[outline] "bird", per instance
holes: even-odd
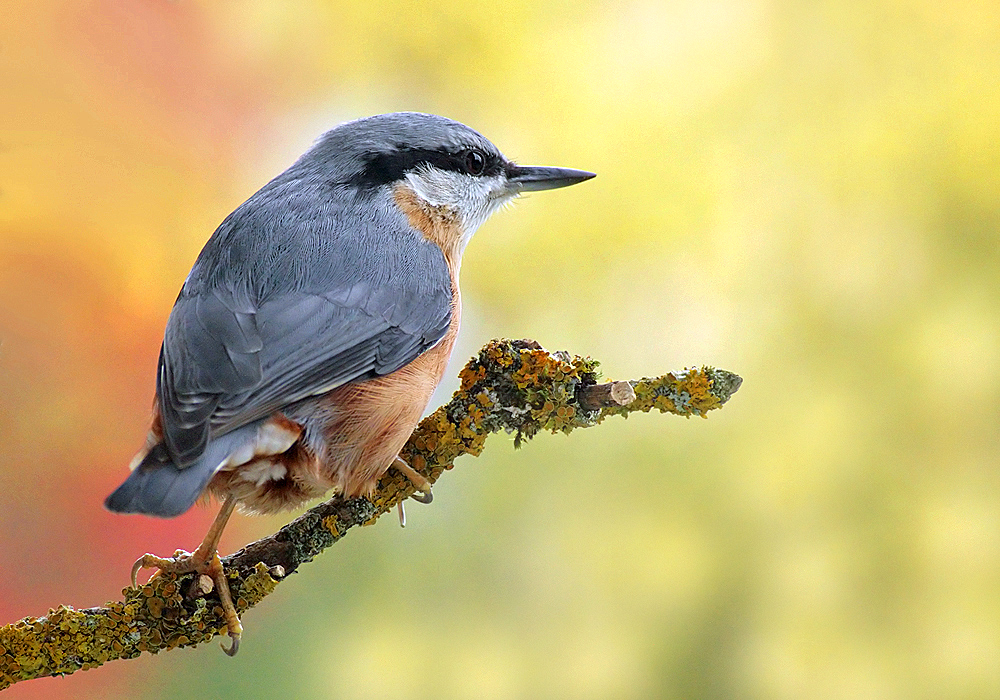
[[[517,165],[473,128],[442,116],[400,111],[348,121],[321,135],[309,150],[227,216],[205,244],[183,284],[167,322],[159,355],[152,422],[145,443],[130,463],[130,476],[104,501],[108,511],[176,517],[209,493],[223,502],[217,517],[194,553],[177,550],[172,558],[145,554],[132,568],[132,585],[143,567],[171,573],[198,572],[212,577],[225,615],[232,656],[238,651],[242,630],[217,553],[220,536],[236,506],[247,514],[268,514],[292,509],[334,490],[349,499],[371,494],[381,476],[392,466],[410,479],[423,502],[431,501],[430,483],[398,456],[443,376],[459,330],[461,307],[459,277],[462,255],[473,234],[488,217],[522,193],[567,187],[594,177],[594,173],[567,168]]]

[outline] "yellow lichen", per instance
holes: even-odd
[[[481,366],[474,368],[467,366],[461,370],[459,377],[461,381],[460,390],[467,391],[486,376],[486,369]]]
[[[338,519],[336,515],[330,515],[322,520],[322,523],[325,529],[331,533],[335,537],[339,537],[340,535],[337,525]]]

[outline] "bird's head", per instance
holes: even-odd
[[[302,159],[329,171],[334,180],[363,193],[392,194],[400,206],[404,206],[402,198],[438,215],[452,218],[456,239],[454,243],[460,253],[477,228],[496,210],[523,192],[553,189],[572,185],[594,177],[594,173],[566,168],[517,165],[505,158],[498,148],[476,131],[456,121],[424,113],[402,112],[369,117],[343,124],[326,133]]]

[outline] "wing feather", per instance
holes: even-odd
[[[161,353],[157,385],[166,446],[178,468],[193,464],[204,451],[208,441],[268,415],[296,401],[352,382],[387,374],[407,364],[442,338],[451,320],[451,278],[442,253],[390,207],[352,207],[353,216],[332,208],[319,190],[283,186],[272,183],[233,213],[212,237],[189,276],[168,322]]]

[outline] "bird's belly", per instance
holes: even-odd
[[[275,455],[271,444],[253,448],[254,456],[243,463],[217,472],[208,488],[218,497],[236,495],[242,509],[257,513],[272,513],[295,508],[335,488],[349,498],[369,494],[396,457],[413,431],[443,375],[457,335],[458,323],[454,318],[452,326],[440,342],[407,365],[385,376],[340,387],[324,395],[305,400],[287,408],[269,421],[301,427],[301,437],[284,452]]]
[[[413,431],[443,375],[455,337],[446,337],[440,343],[408,365],[384,377],[341,387],[322,399],[326,407],[332,407],[333,419],[323,421],[322,433],[327,457],[323,475],[332,480],[336,488],[350,498],[370,493],[398,454]]]

